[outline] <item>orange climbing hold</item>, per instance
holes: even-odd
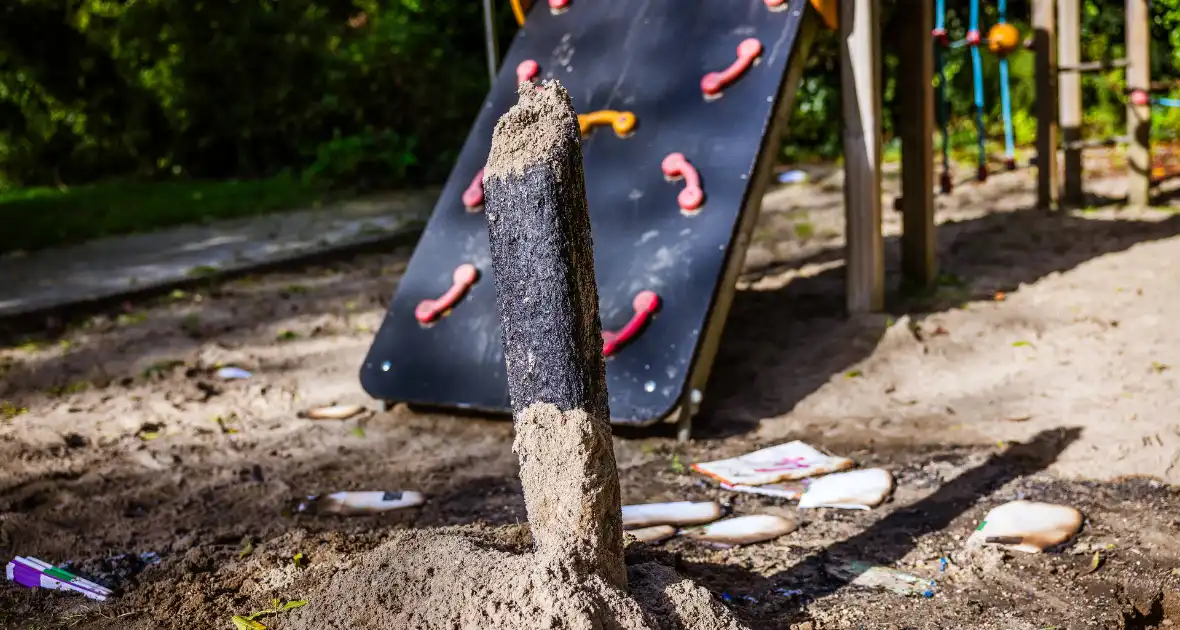
[[[838,4],[839,0],[810,0],[810,4],[819,14],[826,27],[831,30],[838,30]]]
[[[610,125],[619,137],[624,137],[633,131],[637,122],[636,116],[631,112],[622,112],[614,110],[601,110],[590,113],[578,115],[578,122],[582,136],[588,135],[593,127],[601,125]]]
[[[991,53],[1003,58],[1018,49],[1021,44],[1021,40],[1019,30],[1013,25],[1009,23],[997,23],[988,31],[987,40],[988,49]]]

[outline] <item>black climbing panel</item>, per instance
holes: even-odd
[[[781,121],[793,98],[812,22],[806,0],[791,0],[772,12],[762,0],[571,0],[566,10],[554,15],[545,3],[536,3],[507,53],[498,78],[481,109],[360,371],[362,387],[375,398],[421,405],[495,412],[510,411],[485,220],[475,179],[485,162],[495,121],[515,102],[519,71],[562,81],[589,131],[582,140],[603,330],[614,337],[606,367],[611,416],[616,423],[646,425],[668,417],[707,373],[712,354],[701,349],[715,343],[733,290],[733,270],[740,265],[774,155]],[[449,310],[425,301],[457,298]],[[694,170],[702,194],[684,191],[693,181]],[[755,63],[742,69],[756,48]],[[664,169],[680,178],[669,182]]]

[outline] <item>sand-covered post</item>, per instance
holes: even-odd
[[[591,236],[577,118],[566,90],[557,82],[546,82],[539,91],[532,82],[523,82],[518,91],[519,101],[496,124],[483,182],[493,270],[502,325],[509,388],[516,430],[514,449],[519,458],[524,495],[539,562],[561,564],[582,575],[593,573],[621,588],[627,587],[623,560],[620,493],[610,429]]]

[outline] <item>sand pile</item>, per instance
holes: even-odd
[[[706,590],[681,577],[670,567],[651,562],[628,567],[629,594],[594,575],[578,574],[561,563],[544,564],[525,547],[504,544],[504,530],[455,529],[408,531],[359,558],[350,566],[308,570],[306,581],[315,585],[303,592],[312,604],[290,613],[282,627],[306,630],[341,629],[387,630],[424,629],[518,630],[540,628],[559,630],[741,630],[743,626]]]
[[[619,484],[608,415],[601,333],[577,119],[565,89],[552,81],[539,90],[526,81],[519,89],[519,103],[498,121],[484,178],[485,206],[516,433],[515,440],[531,535],[512,545],[512,528],[493,530],[475,528],[406,532],[347,566],[308,572],[302,589],[312,604],[292,614],[293,627],[318,630],[334,628],[410,629],[699,630],[742,628],[708,592],[661,565],[648,563],[625,568]]]

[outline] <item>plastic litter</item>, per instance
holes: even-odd
[[[756,514],[727,519],[697,528],[682,530],[680,534],[698,541],[725,548],[768,541],[793,532],[798,527],[796,522],[776,515]]]
[[[673,525],[682,526],[703,524],[718,520],[723,514],[721,505],[715,501],[699,502],[675,502],[640,504],[622,506],[623,528],[642,528],[658,525]]]
[[[218,378],[225,380],[237,380],[248,379],[252,377],[252,372],[244,369],[232,366],[227,366],[218,369],[215,374]]]
[[[732,485],[762,485],[788,480],[796,480],[843,470],[852,467],[852,459],[828,455],[801,441],[794,441],[763,449],[734,458],[694,464],[693,469],[702,474]]]
[[[342,420],[350,418],[360,414],[367,410],[365,407],[360,405],[334,405],[324,407],[314,408],[301,412],[297,415],[302,418],[313,419],[329,419]]]
[[[779,183],[784,184],[800,184],[808,181],[808,177],[805,172],[797,169],[784,171],[777,174],[776,178]]]
[[[79,593],[90,599],[104,601],[113,594],[111,590],[36,558],[19,556],[6,565],[6,575],[9,580],[19,585],[29,588],[44,588],[54,590],[65,590]]]
[[[869,588],[877,588],[887,590],[903,596],[911,596],[934,597],[935,581],[917,577],[911,574],[888,567],[873,565],[859,561],[827,566],[828,571],[836,576],[844,578],[851,578],[851,584]]]
[[[361,491],[359,492],[339,492],[320,497],[312,496],[298,506],[298,512],[311,512],[344,515],[360,515],[378,513],[418,506],[426,501],[421,493],[413,491]]]
[[[737,484],[732,484],[721,482],[720,487],[725,490],[770,496],[795,501],[802,497],[811,480],[805,479],[798,482],[792,482],[768,484],[757,486]]]
[[[822,507],[867,510],[880,504],[894,487],[894,481],[890,472],[880,468],[874,468],[839,473],[812,479],[799,503],[799,508],[818,508]]]
[[[1082,514],[1073,507],[1054,504],[1021,500],[1017,500],[993,508],[967,540],[968,547],[990,544],[999,545],[1009,549],[1031,553],[1038,553],[1069,540],[1080,530],[1083,520]]]
[[[668,525],[659,525],[655,526],[630,530],[626,532],[642,542],[652,544],[661,542],[676,535],[678,528]]]

